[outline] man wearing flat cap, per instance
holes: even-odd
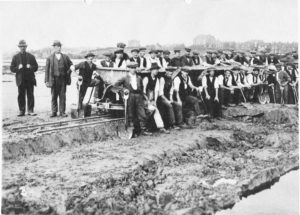
[[[193,59],[193,64],[196,65],[200,65],[201,64],[201,60],[199,56],[199,53],[197,52],[193,52],[192,61]]]
[[[217,118],[221,117],[221,106],[220,104],[218,92],[219,92],[219,84],[218,79],[215,74],[215,70],[217,70],[213,67],[209,67],[211,68],[208,68],[208,75],[204,76],[202,79],[202,86],[204,90],[205,94],[206,102],[209,113],[212,118]]]
[[[114,68],[119,68],[126,69],[127,65],[126,67],[126,59],[124,57],[122,49],[118,49],[114,52],[115,56],[113,60],[114,66]]]
[[[170,51],[166,50],[164,50],[163,53],[163,67],[165,68],[169,66],[167,65],[169,65],[171,60],[170,57]]]
[[[96,73],[97,67],[97,65],[93,63],[93,62],[95,55],[91,52],[87,54],[86,53],[85,58],[86,60],[74,66],[73,64],[71,67],[72,72],[78,71],[78,81],[82,83],[79,89],[79,109],[82,109],[82,103],[84,99],[88,87],[92,87],[99,86],[101,83],[103,86],[104,82],[103,79]],[[98,97],[97,91],[95,91],[94,97]],[[92,76],[95,75],[93,79]],[[95,100],[95,99],[96,98],[92,99]]]
[[[156,63],[161,69],[162,67],[161,63],[158,57],[157,56],[157,50],[155,49],[151,49],[149,52],[150,57],[147,58],[147,68],[150,69],[152,65],[152,64]]]
[[[215,61],[212,55],[212,51],[207,51],[207,53],[205,57],[206,63],[207,64],[214,65]]]
[[[139,49],[140,66],[140,68],[146,68],[147,66],[147,61],[145,57],[146,50],[147,49],[143,47]]]
[[[113,67],[113,63],[111,59],[111,58],[113,54],[108,52],[107,53],[103,53],[104,58],[105,59],[100,62],[100,63],[102,67]]]
[[[10,68],[11,72],[16,73],[16,83],[18,87],[18,98],[19,112],[18,116],[25,116],[26,102],[25,97],[27,93],[27,107],[28,115],[36,115],[34,112],[34,86],[36,86],[35,72],[37,71],[38,65],[34,56],[26,51],[27,45],[25,40],[20,40],[18,45],[20,52],[13,56]]]
[[[187,66],[191,66],[189,67],[193,66],[193,63],[191,49],[189,48],[185,48],[185,52],[186,52],[181,58],[181,65],[182,67]]]
[[[138,75],[137,77],[136,71],[138,67],[138,64],[134,62],[129,62],[127,65],[128,70],[129,68],[128,74],[117,81],[114,85],[117,87],[122,87],[128,90],[129,90],[129,97],[127,103],[128,122],[128,126],[131,127],[133,126],[133,132],[132,136],[134,137],[136,135],[143,134],[147,135],[152,133],[147,132],[146,130],[146,126],[147,120],[145,111],[144,107],[143,94],[142,80]]]
[[[175,67],[181,67],[181,62],[180,51],[179,49],[175,49],[174,52],[174,57],[172,58],[170,62],[170,66]]]
[[[131,50],[132,57],[129,58],[130,63],[131,62],[134,62],[138,64],[138,67],[140,67],[140,62],[141,64],[140,60],[141,60],[139,57],[139,49],[135,48]]]
[[[62,117],[67,117],[67,114],[65,113],[66,107],[66,91],[67,85],[71,85],[71,72],[70,68],[73,64],[69,57],[65,54],[61,53],[61,45],[62,47],[61,41],[55,40],[52,45],[55,52],[49,56],[46,61],[45,74],[45,83],[48,88],[51,88],[51,94],[52,98],[51,101],[52,105],[51,107],[52,113],[50,117],[56,117],[59,110],[61,118]],[[59,97],[59,108],[58,110],[58,105],[57,101]]]

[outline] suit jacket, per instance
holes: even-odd
[[[45,76],[45,83],[47,83],[48,82],[50,87],[54,86],[53,85],[54,79],[54,63],[55,53],[53,53],[46,59]],[[61,53],[61,56],[63,60],[64,64],[64,69],[66,74],[65,81],[66,84],[69,85],[71,84],[71,73],[70,66],[73,64],[69,57],[66,55]]]
[[[194,65],[199,65],[200,63],[200,57],[198,56],[193,56],[192,58]]]
[[[185,55],[181,57],[181,66],[193,66],[193,61],[191,57]]]
[[[101,61],[100,63],[102,67],[113,67],[114,65],[112,61],[110,61],[108,66],[107,65],[105,60]]]
[[[136,60],[136,62],[133,57],[130,57],[129,60],[130,62],[134,62],[138,63],[138,67],[140,67],[141,60],[140,57],[137,57]]]
[[[31,67],[28,69],[29,68],[24,68],[20,70],[19,69],[19,64],[22,64],[21,53],[19,53],[13,56],[10,68],[11,72],[16,73],[16,85],[19,86],[22,84],[24,76],[23,78],[23,74],[24,75],[23,71],[26,70],[26,75],[29,75],[28,80],[34,85],[36,85],[35,72],[37,71],[38,67],[38,65],[35,58],[32,54],[26,52],[26,61],[27,61],[26,65],[29,64],[30,64]]]
[[[214,58],[213,57],[205,56],[206,62],[208,64],[209,64],[213,65],[215,62]]]
[[[268,57],[268,64],[274,64],[275,65],[279,63],[279,60],[278,59],[274,57],[272,60],[271,57]]]
[[[131,76],[127,74],[126,76],[118,80],[114,85],[118,87],[122,86],[123,87],[127,89],[131,92],[135,92],[134,91],[142,94],[143,90],[142,83],[142,79],[138,76],[136,76],[137,80],[137,90],[134,90],[131,85],[130,82]]]
[[[175,58],[172,58],[170,62],[170,66],[177,67],[181,67],[181,59],[177,57],[173,57]]]

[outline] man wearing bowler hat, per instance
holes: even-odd
[[[65,113],[66,105],[66,86],[71,84],[71,76],[70,78],[71,73],[70,66],[73,64],[69,57],[61,52],[61,45],[62,47],[61,41],[55,40],[52,45],[54,49],[54,53],[49,56],[46,61],[45,74],[45,83],[48,88],[51,88],[51,93],[52,99],[51,101],[52,105],[51,110],[52,108],[52,113],[50,117],[57,117],[58,107],[57,100],[59,96],[59,111],[61,117],[67,117],[67,114]]]
[[[34,109],[34,86],[36,86],[35,72],[37,71],[38,65],[34,56],[26,51],[27,45],[25,40],[20,40],[18,46],[20,50],[19,54],[14,55],[11,64],[10,68],[11,72],[16,73],[16,83],[18,87],[18,103],[20,112],[18,116],[25,116],[25,111],[26,101],[25,96],[27,93],[27,107],[28,115],[35,116]]]

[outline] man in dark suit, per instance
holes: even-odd
[[[267,61],[269,66],[271,64],[275,65],[279,63],[279,61],[277,57],[276,57],[274,53],[272,53],[268,56]]]
[[[18,103],[20,112],[18,116],[25,116],[25,111],[26,101],[25,96],[27,93],[27,106],[28,115],[35,116],[34,109],[34,86],[36,86],[35,72],[37,71],[38,65],[34,56],[26,51],[27,45],[25,40],[21,40],[18,45],[20,49],[19,53],[13,56],[10,68],[11,72],[16,73],[16,83],[18,87]]]
[[[199,53],[197,52],[193,52],[193,58],[192,56],[193,64],[196,65],[200,65],[201,64],[201,60],[199,56]]]
[[[174,52],[174,56],[171,60],[170,62],[170,66],[177,67],[181,67],[181,66],[180,50],[179,49],[175,49]]]
[[[98,67],[97,66],[93,61],[95,56],[93,53],[89,53],[85,56],[86,60],[74,66],[72,64],[71,69],[74,73],[77,69],[79,71],[78,76],[78,80],[82,80],[82,85],[80,86],[79,93],[79,109],[82,109],[82,103],[84,99],[88,87],[95,87],[101,85],[99,84],[103,85],[103,81],[104,82],[100,76],[101,75],[96,74],[95,78],[92,77]]]
[[[140,68],[146,68],[147,66],[147,61],[145,57],[146,49],[147,48],[143,47],[139,49],[140,66]]]
[[[212,51],[207,51],[207,55],[205,57],[206,63],[209,64],[213,65],[215,62],[215,61],[212,55]]]
[[[103,54],[104,58],[105,59],[100,62],[101,67],[106,67],[113,68],[114,66],[114,64],[112,60],[111,59],[113,56],[113,54],[108,52]],[[98,101],[102,98],[105,87],[105,86],[104,82],[99,83],[101,84],[95,86],[94,98],[93,102]]]
[[[166,50],[164,50],[163,53],[163,67],[167,67],[170,63],[171,59],[170,58],[170,51]]]
[[[132,49],[131,51],[132,57],[129,58],[130,63],[131,62],[134,62],[138,64],[138,67],[140,67],[141,60],[138,55],[139,53],[139,49]]]
[[[113,67],[113,63],[111,59],[112,55],[112,53],[104,53],[103,55],[104,57],[104,61],[103,59],[100,63],[102,67]]]
[[[136,70],[138,66],[138,64],[134,62],[130,62],[126,65],[129,69],[129,71],[127,75],[119,80],[114,84],[116,87],[120,87],[120,86],[128,90],[129,90],[129,97],[127,102],[128,124],[129,128],[133,125],[134,128],[133,133],[133,137],[136,133],[136,135],[143,134],[149,134],[146,130],[146,126],[147,120],[145,111],[144,107],[143,94],[142,79],[136,74]]]
[[[193,62],[191,54],[191,49],[189,48],[185,48],[186,53],[181,58],[181,64],[182,68],[184,66],[193,66]]]
[[[65,113],[66,105],[66,86],[71,84],[71,76],[70,78],[71,73],[70,66],[72,65],[72,61],[70,59],[67,55],[61,53],[61,47],[62,45],[60,41],[54,41],[53,45],[52,45],[54,49],[54,53],[49,56],[46,61],[45,74],[45,83],[48,88],[51,88],[52,104],[52,113],[50,117],[56,117],[58,109],[57,100],[59,96],[59,111],[61,117],[67,117],[67,114]]]

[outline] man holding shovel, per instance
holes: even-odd
[[[74,66],[73,64],[70,69],[74,72],[79,69],[78,78],[77,86],[79,89],[79,110],[83,109],[82,108],[82,103],[83,101],[88,87],[94,87],[99,85],[103,82],[102,78],[94,71],[97,69],[97,65],[93,63],[93,61],[95,56],[93,53],[89,53],[85,56],[86,60]],[[92,78],[93,74],[96,74],[94,78]],[[78,83],[79,83],[82,82],[81,86]],[[92,94],[94,92],[91,92],[91,96]]]

